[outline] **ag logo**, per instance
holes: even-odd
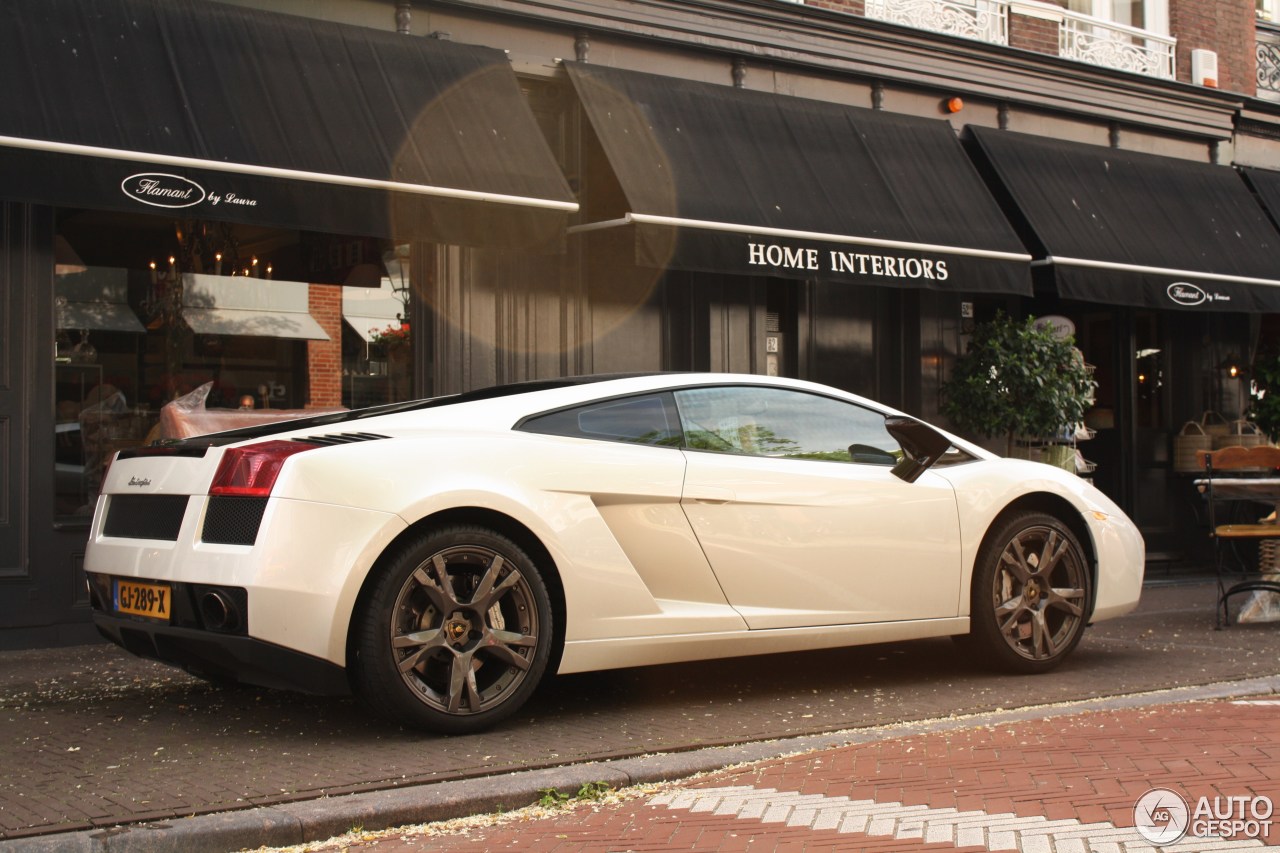
[[[1175,282],[1167,287],[1167,294],[1172,301],[1180,305],[1189,307],[1199,305],[1209,300],[1208,294],[1198,286],[1185,282]]]
[[[190,180],[181,176],[162,173],[140,173],[125,178],[121,184],[122,191],[133,200],[152,206],[170,208],[182,208],[194,206],[205,200],[206,192],[201,186]]]
[[[1186,834],[1189,823],[1189,810],[1185,800],[1174,791],[1164,788],[1153,788],[1139,798],[1134,807],[1134,824],[1139,834],[1150,843],[1156,845],[1164,845],[1176,842]]]

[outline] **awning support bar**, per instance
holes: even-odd
[[[1099,269],[1185,277],[1189,279],[1196,279],[1280,287],[1280,280],[1267,279],[1188,270],[1164,268],[1130,264],[1055,256],[1049,256],[1031,262],[1032,267],[1045,267],[1053,265],[1072,266]]]
[[[176,167],[306,181],[317,183],[475,201],[480,201],[562,211],[573,213],[580,207],[577,203],[399,182],[249,164],[236,163],[67,143],[7,136],[0,136],[0,146],[105,159],[136,161]]]
[[[582,233],[636,224],[653,224],[677,227],[686,227],[725,232],[870,246],[878,248],[934,252],[980,258],[1026,262],[1031,261],[1031,254],[1015,253],[875,238],[861,237],[760,226],[755,226],[637,213],[627,213],[623,218],[571,226],[567,229],[570,234]]]

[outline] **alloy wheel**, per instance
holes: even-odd
[[[1086,569],[1083,555],[1076,543],[1053,526],[1036,525],[1021,529],[1006,545],[998,560],[991,590],[999,633],[1011,650],[1023,658],[1033,661],[1047,661],[1056,657],[1073,643],[1083,626],[1086,590]]]
[[[529,673],[538,646],[539,616],[531,584],[517,565],[492,548],[479,545],[461,545],[440,550],[421,562],[406,578],[393,604],[390,636],[393,660],[403,682],[425,705],[449,715],[474,715],[497,707],[517,692]]]

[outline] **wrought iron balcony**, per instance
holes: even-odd
[[[1256,49],[1257,68],[1256,75],[1257,97],[1273,101],[1280,101],[1280,27],[1259,20],[1256,29]]]
[[[1090,16],[1064,10],[1059,32],[1059,53],[1062,57],[1115,69],[1167,79],[1175,79],[1175,54],[1176,40],[1170,37]]]
[[[1059,55],[1065,58],[1130,72],[1168,79],[1175,78],[1175,39],[1153,32],[1074,12],[1052,3],[1033,0],[1018,0],[1018,6],[1034,7],[1050,14],[1050,18],[1059,20]],[[1011,0],[866,0],[865,16],[911,27],[1005,45],[1009,43],[1009,13]]]
[[[867,0],[865,13],[868,17],[931,31],[1004,45],[1008,44],[1008,0]]]

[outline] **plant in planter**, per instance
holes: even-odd
[[[1280,439],[1280,345],[1273,345],[1266,350],[1259,353],[1252,367],[1253,388],[1251,394],[1251,405],[1246,417],[1255,424],[1273,443]]]
[[[1038,327],[1033,316],[1019,322],[1000,311],[992,320],[977,325],[966,352],[957,360],[951,379],[943,386],[943,411],[958,428],[989,437],[1006,436],[1006,456],[1012,453],[1015,436],[1051,437],[1082,421],[1085,410],[1091,403],[1095,384],[1071,339],[1059,337],[1052,329]]]
[[[406,321],[399,321],[380,329],[370,329],[371,343],[385,346],[389,351],[401,347],[407,347],[410,341],[410,324]]]

